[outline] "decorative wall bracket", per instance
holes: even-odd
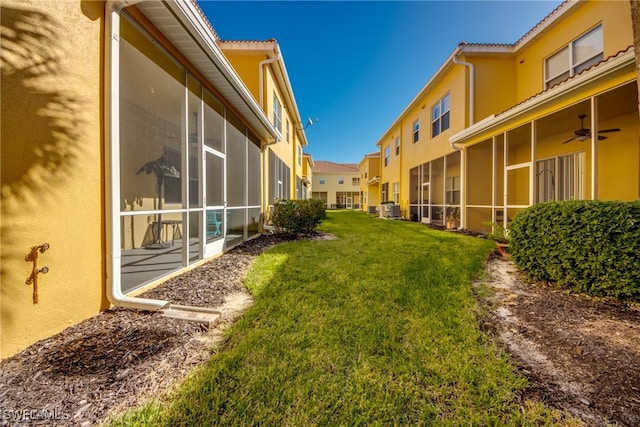
[[[30,275],[25,282],[27,286],[33,284],[33,304],[38,304],[38,275],[48,273],[49,269],[45,266],[41,268],[38,268],[38,258],[39,254],[43,253],[50,248],[48,242],[38,246],[33,246],[30,251],[30,253],[25,256],[25,262],[32,262],[32,270]]]

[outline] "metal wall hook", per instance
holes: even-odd
[[[45,266],[41,268],[38,268],[38,257],[40,253],[43,253],[51,247],[48,243],[44,243],[44,244],[36,246],[31,247],[30,251],[25,257],[25,262],[33,262],[31,273],[25,282],[27,286],[33,284],[33,303],[36,304],[38,303],[38,274],[45,274],[49,272],[49,268]]]

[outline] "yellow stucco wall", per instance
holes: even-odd
[[[312,184],[313,192],[327,192],[327,204],[330,206],[336,204],[336,192],[351,192],[360,193],[360,185],[352,185],[353,178],[359,178],[359,172],[355,171],[356,172],[343,172],[337,173],[315,172],[313,176],[313,180]],[[339,184],[339,178],[343,178],[343,184]],[[324,184],[320,184],[320,179],[324,178]],[[352,203],[357,203],[354,199]]]
[[[58,2],[54,8],[49,1],[5,0],[2,4],[2,25],[11,28],[2,34],[2,49],[13,53],[3,57],[1,83],[2,110],[1,149],[2,196],[1,215],[1,244],[0,357],[5,358],[33,343],[97,313],[108,305],[104,296],[105,258],[104,245],[103,166],[101,66],[103,2],[72,1]],[[48,266],[49,272],[38,277],[39,303],[32,303],[33,286],[24,285],[31,272],[31,264],[24,261],[31,247],[48,242],[51,248],[39,256],[39,267]]]
[[[598,24],[602,23],[604,31],[604,59],[633,44],[633,37],[629,3],[622,1],[590,1],[581,2],[556,25],[547,31],[520,51],[516,59],[516,64],[518,76],[517,93],[518,101],[524,100],[544,89],[544,59],[550,56],[576,39]]]
[[[273,111],[274,95],[279,101],[281,106],[282,140],[275,144],[270,145],[270,149],[290,168],[292,174],[290,182],[290,189],[291,199],[296,197],[296,177],[301,178],[303,174],[302,168],[298,162],[298,148],[299,142],[296,129],[299,124],[295,122],[291,113],[294,109],[294,105],[289,105],[287,96],[283,93],[283,89],[278,86],[274,73],[275,63],[270,63],[264,66],[262,75],[263,79],[263,110],[272,123],[274,118]],[[260,62],[269,58],[262,52],[224,50],[225,55],[250,91],[253,95],[255,100],[260,104]],[[265,176],[269,176],[268,163],[266,163]],[[287,122],[289,131],[287,133]]]

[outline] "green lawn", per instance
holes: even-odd
[[[261,255],[251,269],[246,282],[257,300],[230,332],[226,344],[205,366],[195,371],[177,393],[129,413],[113,423],[117,425],[332,426],[447,425],[552,425],[557,415],[536,404],[518,404],[516,394],[527,382],[516,374],[502,351],[478,328],[479,309],[470,283],[482,274],[484,261],[495,245],[487,240],[431,230],[423,225],[401,221],[387,221],[350,211],[330,211],[320,230],[336,234],[337,240],[292,242],[278,245]]]

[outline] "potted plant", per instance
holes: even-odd
[[[449,208],[447,217],[446,222],[446,228],[450,230],[455,228],[457,227],[458,219],[458,208]]]
[[[491,231],[487,234],[487,238],[496,242],[497,249],[501,256],[505,258],[509,258],[508,252],[509,244],[509,230],[503,225],[495,222],[491,222]]]

